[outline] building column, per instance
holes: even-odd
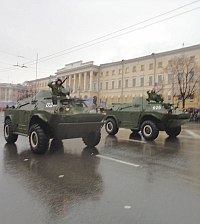
[[[82,86],[81,79],[81,75],[83,74],[79,73],[79,83],[78,84],[79,92]]]
[[[69,86],[71,89],[71,85],[72,75],[69,75],[69,80],[68,84],[69,82]]]
[[[97,80],[96,87],[96,91],[99,92],[99,73],[95,74],[97,75]]]
[[[84,75],[84,86],[83,90],[85,93],[86,89],[86,82],[87,76],[87,72],[85,72]]]
[[[93,89],[93,71],[90,71],[90,90],[88,91],[92,91]]]
[[[74,79],[73,88],[73,92],[76,92],[76,74],[74,74]]]

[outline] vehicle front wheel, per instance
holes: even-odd
[[[96,130],[98,131],[92,131],[88,134],[82,138],[82,139],[86,146],[87,145],[89,147],[93,147],[97,145],[98,145],[98,142],[99,144],[101,138],[101,134],[100,130]]]
[[[17,134],[13,134],[13,125],[11,120],[10,119],[6,119],[5,121],[4,128],[4,134],[5,140],[9,143],[15,143],[17,140],[18,139],[18,135]]]
[[[43,129],[41,128],[39,124],[35,124],[31,126],[29,132],[29,141],[31,149],[34,153],[39,154],[43,154],[48,150],[49,144],[49,138],[45,133]]]
[[[147,140],[153,140],[157,138],[159,133],[159,129],[158,128],[154,122],[150,120],[146,120],[148,121],[144,121],[141,126],[141,133],[143,137]]]
[[[181,126],[177,126],[179,127],[171,128],[166,128],[165,132],[166,132],[169,137],[174,137],[178,136],[181,132]]]
[[[109,135],[115,135],[118,131],[119,129],[117,125],[115,120],[112,118],[108,118],[105,123],[105,127],[106,131]]]

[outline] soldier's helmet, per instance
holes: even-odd
[[[60,82],[61,85],[62,81],[60,78],[57,78],[55,82],[57,84],[60,80],[61,84]]]

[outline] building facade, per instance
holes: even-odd
[[[101,66],[94,65],[92,61],[85,63],[79,61],[68,64],[66,64],[64,68],[58,69],[55,76],[50,76],[46,78],[34,80],[27,82],[30,88],[34,88],[37,90],[44,89],[48,89],[47,82],[58,77],[63,79],[67,78],[66,82],[62,85],[66,86],[69,85],[73,90],[71,94],[72,97],[91,98],[96,96],[99,102],[101,101],[106,102],[106,107],[112,103],[127,103],[132,102],[133,98],[142,96],[147,97],[147,91],[153,88],[164,96],[165,102],[173,103],[177,103],[178,98],[173,96],[179,91],[173,85],[172,74],[164,73],[164,68],[172,63],[172,59],[176,57],[180,58],[186,55],[197,62],[200,66],[200,45],[196,45],[160,53],[153,53],[149,55],[137,58],[104,64],[99,65]],[[186,100],[186,107],[200,107],[200,86],[199,82],[196,86],[197,90],[194,97]]]
[[[19,84],[1,83],[0,84],[0,110],[1,112],[3,108],[8,105],[12,105],[19,100],[24,99],[22,98],[28,97],[27,92],[27,86],[26,86]]]

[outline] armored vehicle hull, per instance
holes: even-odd
[[[61,139],[82,138],[83,142],[88,146],[94,146],[99,143],[101,136],[100,130],[103,125],[103,115],[99,113],[92,113],[82,99],[68,99],[65,97],[56,97],[54,95],[52,100],[51,91],[43,90],[38,93],[34,99],[30,98],[25,99],[22,101],[18,102],[15,108],[7,108],[4,112],[5,117],[4,132],[5,140],[9,143],[13,143],[17,141],[18,135],[29,136],[30,147],[34,153],[42,154],[48,150],[49,145],[49,141],[51,138],[56,139]]]
[[[170,104],[159,103],[154,101],[149,101],[141,97],[142,98],[135,98],[133,102],[129,104],[113,104],[108,108],[106,109],[105,126],[106,132],[110,135],[114,135],[118,132],[119,128],[124,128],[131,129],[133,133],[141,131],[142,136],[147,140],[153,140],[157,138],[160,131],[164,131],[171,137],[175,137],[179,135],[181,131],[181,125],[189,121],[190,117],[189,113],[184,113],[180,111],[172,105]]]

